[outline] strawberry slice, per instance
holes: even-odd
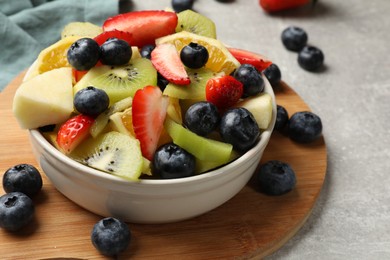
[[[159,87],[151,86],[146,86],[135,93],[132,104],[132,117],[133,127],[136,137],[140,142],[141,150],[144,157],[150,160],[152,160],[157,147],[160,136],[163,129],[163,125],[166,115],[169,99],[165,96],[163,96]]]
[[[236,48],[228,48],[229,52],[241,63],[239,64],[250,64],[254,66],[260,72],[267,68],[268,66],[272,64],[273,63],[269,59],[262,55],[252,52],[249,51]]]
[[[176,49],[174,45],[169,43],[157,45],[151,54],[151,61],[155,68],[164,78],[173,83],[179,85],[187,85],[191,83],[190,79],[180,58],[179,54]]]
[[[148,44],[154,44],[157,38],[174,33],[178,22],[178,18],[176,13],[172,12],[156,10],[145,10],[143,11],[136,11],[118,15],[109,18],[104,22],[103,27],[104,31],[118,30],[128,32],[132,35],[131,45],[141,47]]]
[[[89,136],[89,130],[94,122],[94,118],[81,114],[73,117],[67,120],[60,128],[57,134],[57,139],[56,139],[58,146],[65,154],[69,154],[71,152],[84,140]]]
[[[131,33],[118,30],[114,30],[116,29],[109,31],[105,31],[100,34],[93,39],[100,45],[98,46],[100,46],[110,38],[117,38],[126,41],[131,47],[132,45],[132,41],[133,37]]]
[[[231,107],[238,102],[241,97],[243,93],[243,84],[232,76],[228,75],[223,76],[211,78],[207,81],[206,86],[206,100],[216,105],[219,109],[223,110],[227,108]]]

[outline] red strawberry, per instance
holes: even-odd
[[[152,160],[157,147],[161,132],[162,132],[168,104],[168,98],[162,95],[162,93],[159,87],[151,86],[146,86],[135,93],[132,104],[132,117],[133,127],[136,137],[140,142],[141,150],[144,157],[150,160]]]
[[[236,48],[228,48],[229,52],[242,64],[250,64],[254,66],[257,70],[262,71],[272,64],[272,61],[271,61],[265,57],[259,54],[255,53],[249,51]]]
[[[94,118],[84,115],[80,114],[73,117],[66,121],[60,128],[57,134],[57,138],[56,140],[59,147],[64,153],[68,154],[74,150],[82,141],[88,137],[90,128],[94,122]]]
[[[317,0],[259,0],[260,5],[265,11],[270,12],[275,12],[289,9],[294,8],[305,5],[311,2],[313,2],[314,5],[316,1]]]
[[[168,35],[174,33],[178,22],[178,18],[176,13],[172,12],[156,10],[146,10],[142,11],[136,11],[118,15],[109,18],[104,22],[103,27],[104,31],[118,30],[128,32],[132,35],[131,45],[141,47],[148,44],[154,44],[156,38]]]
[[[237,103],[237,102],[241,97],[243,93],[243,84],[237,80],[232,76],[228,75],[224,75],[226,76],[211,78],[206,82],[206,100],[216,105],[220,109],[225,109],[230,107]]]
[[[178,52],[173,44],[165,43],[167,44],[162,44],[155,47],[151,54],[151,61],[154,66],[159,73],[166,79],[170,82],[180,85],[186,85],[190,84],[190,79],[181,60]]]
[[[72,71],[75,82],[76,82],[80,81],[83,76],[88,72],[87,70],[83,71],[75,70],[77,69],[72,68]]]
[[[125,32],[117,30],[113,29],[115,30],[109,31],[105,31],[100,34],[93,39],[100,45],[98,46],[100,46],[110,38],[117,38],[123,40],[125,40],[131,46],[132,46],[132,42],[131,42],[133,38],[132,34],[128,32]]]

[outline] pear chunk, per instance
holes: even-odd
[[[72,68],[64,67],[46,72],[22,83],[16,91],[13,101],[13,112],[21,128],[26,129],[32,129],[47,125],[61,123],[67,120],[73,111],[73,100],[72,77]]]

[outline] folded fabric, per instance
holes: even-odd
[[[0,47],[1,51],[0,60],[0,91],[5,88],[8,83],[22,71],[31,65],[41,50],[60,39],[60,34],[63,27],[70,22],[75,21],[87,21],[99,25],[108,17],[118,14],[118,0],[32,0],[0,0]]]

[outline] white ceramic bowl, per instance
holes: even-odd
[[[238,193],[250,179],[255,170],[271,136],[276,117],[276,104],[272,87],[266,82],[265,92],[271,94],[273,102],[273,117],[269,128],[262,132],[260,140],[256,146],[234,161],[221,168],[196,176],[178,179],[160,180],[141,180],[137,182],[131,182],[107,173],[90,168],[67,157],[50,144],[38,130],[30,130],[29,134],[34,154],[42,169],[53,185],[65,196],[82,207],[103,217],[112,216],[120,218],[128,222],[139,223],[163,223],[179,221],[197,216],[214,209],[227,201]]]

